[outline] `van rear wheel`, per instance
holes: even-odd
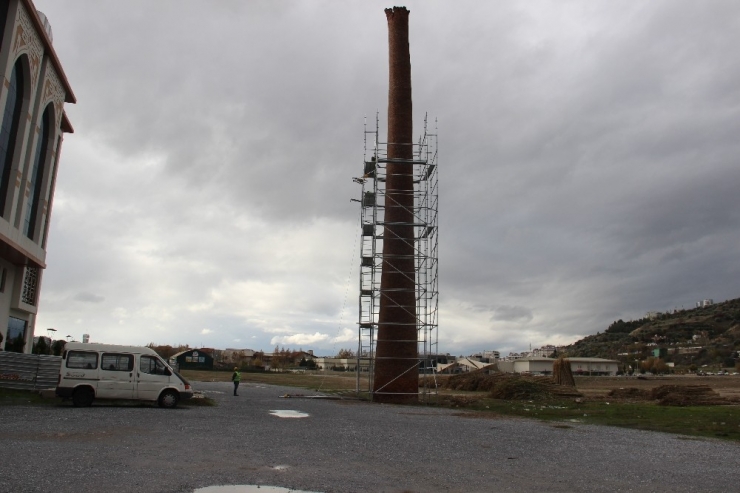
[[[90,407],[94,399],[94,394],[91,389],[87,388],[79,388],[74,391],[72,397],[73,405],[76,407]]]
[[[176,391],[172,390],[164,390],[160,395],[158,402],[159,406],[165,408],[172,408],[176,407],[179,401],[179,395]]]

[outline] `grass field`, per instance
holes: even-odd
[[[736,441],[740,441],[740,405],[675,407],[671,406],[660,406],[652,402],[632,402],[609,398],[607,394],[614,389],[631,387],[646,390],[662,385],[708,385],[723,397],[740,398],[740,376],[710,377],[679,376],[641,379],[626,377],[576,377],[577,388],[584,396],[580,403],[570,399],[540,401],[520,401],[492,399],[484,392],[453,391],[441,389],[438,394],[429,400],[429,405],[457,408],[464,412],[461,416],[476,417],[515,416],[551,421],[557,428],[570,428],[572,423],[582,423],[675,433],[689,436],[717,438]],[[293,387],[310,391],[355,395],[356,378],[354,373],[308,372],[304,373],[242,373],[242,381]],[[231,372],[182,371],[184,376],[193,381],[230,381]],[[360,388],[364,390],[368,388],[367,376],[361,382]]]

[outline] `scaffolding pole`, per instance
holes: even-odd
[[[379,121],[376,113],[374,128],[369,128],[365,120],[363,174],[353,180],[360,185],[361,235],[358,310],[358,340],[356,374],[356,390],[358,394],[366,393],[372,398],[373,393],[381,393],[382,389],[373,389],[380,298],[388,295],[381,288],[381,275],[383,264],[383,243],[386,232],[385,212],[386,182],[386,165],[390,162],[404,165],[413,178],[414,188],[413,222],[409,224],[414,229],[414,270],[418,356],[398,377],[411,371],[418,372],[421,381],[418,391],[420,401],[425,402],[436,395],[436,366],[438,350],[438,207],[437,130],[429,131],[427,117],[424,122],[424,132],[414,147],[413,158],[409,160],[390,160],[387,155],[388,144],[379,140]]]

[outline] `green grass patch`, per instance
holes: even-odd
[[[550,421],[581,423],[622,427],[627,428],[740,441],[740,406],[689,406],[685,407],[659,406],[652,403],[608,403],[600,401],[577,403],[570,400],[541,402],[531,401],[514,401],[485,398],[476,401],[465,408],[477,411],[496,413],[502,415],[524,417]]]
[[[56,405],[61,401],[56,398],[42,398],[38,391],[12,389],[0,388],[0,406],[25,405]]]

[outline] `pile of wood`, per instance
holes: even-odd
[[[576,387],[569,359],[560,356],[553,364],[553,379],[556,384],[565,386]]]
[[[631,400],[652,400],[652,395],[650,390],[640,389],[631,387],[629,388],[624,388],[614,389],[610,391],[607,395],[612,398],[618,399]]]
[[[522,375],[501,373],[488,374],[480,370],[451,376],[444,384],[447,389],[469,391],[480,391],[489,392],[490,396],[497,399],[518,400],[547,400],[561,398],[583,397],[574,387],[557,385],[551,377]]]
[[[450,376],[443,384],[445,388],[453,390],[476,391],[491,391],[497,382],[506,375],[501,373],[489,374],[483,370],[478,370]]]
[[[659,405],[674,406],[704,406],[730,404],[728,400],[722,397],[710,387],[707,385],[689,385],[685,386],[675,385],[664,385],[652,389],[651,398],[657,400]]]

